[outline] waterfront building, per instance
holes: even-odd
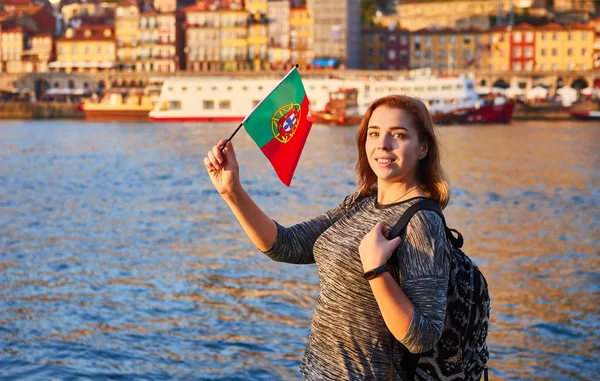
[[[225,71],[238,71],[249,70],[251,66],[248,60],[248,12],[242,9],[229,9],[225,8],[216,10],[220,17],[220,47],[221,69]]]
[[[447,28],[439,30],[435,29],[425,29],[410,33],[410,68],[423,68],[428,67],[433,69],[446,70],[450,73],[459,70],[473,68],[477,69],[488,68],[490,64],[490,56],[491,38],[487,31],[472,28],[463,30],[459,30]]]
[[[117,60],[121,69],[134,69],[138,53],[138,48],[140,37],[140,15],[136,0],[125,0],[117,5],[115,16],[115,32],[116,38]]]
[[[503,16],[507,14],[512,6],[528,7],[532,5],[532,0],[526,0],[523,4],[514,0],[484,0],[474,1],[470,0],[454,1],[442,1],[404,0],[395,7],[395,13],[390,15],[380,15],[374,19],[375,23],[385,26],[395,26],[414,31],[431,28],[446,29],[487,29],[491,28],[489,17],[497,15],[499,7]],[[521,9],[517,8],[517,12]]]
[[[84,26],[80,24],[71,25],[71,20],[76,19],[90,17],[102,17],[107,15],[111,13],[108,8],[103,7],[102,3],[98,1],[91,1],[87,2],[80,2],[72,3],[67,5],[63,5],[60,11],[61,13],[61,17],[66,26],[72,26],[77,27]]]
[[[290,3],[286,0],[269,0],[268,5],[267,16],[269,21],[268,26],[268,59],[271,67],[277,69],[283,69],[290,65]]]
[[[22,62],[22,56],[24,45],[24,32],[22,27],[4,23],[0,37],[2,42],[0,43],[2,52],[0,64],[1,67],[0,72],[11,73],[23,73]]]
[[[545,72],[585,70],[591,70],[593,67],[594,37],[594,30],[592,26],[577,23],[566,27],[557,24],[551,23],[536,28],[535,34],[535,70]]]
[[[153,6],[156,11],[160,13],[172,13],[176,11],[177,7],[177,0],[153,0]]]
[[[374,27],[372,28],[363,28],[361,35],[361,49],[362,53],[361,62],[361,69],[368,70],[385,70],[385,44],[387,33],[390,31],[386,28]]]
[[[308,11],[313,20],[313,52],[314,56],[313,65],[318,67],[327,66],[339,66],[354,69],[360,68],[361,60],[360,51],[361,41],[360,32],[361,28],[360,13],[360,0],[339,0],[335,1],[325,0],[307,0]]]
[[[244,3],[245,10],[249,12],[249,13],[253,15],[258,14],[266,15],[268,10],[268,0],[246,0]]]
[[[509,64],[510,70],[517,72],[522,71],[532,71],[535,63],[536,35],[536,28],[528,24],[524,23],[516,26],[511,30],[510,37]]]
[[[593,28],[594,36],[593,61],[593,68],[600,68],[600,17],[599,17],[592,20],[589,25]]]
[[[250,62],[250,69],[256,71],[262,71],[267,70],[268,66],[268,20],[265,13],[255,13],[249,16],[248,23],[248,58]]]
[[[183,43],[181,23],[176,13],[159,13],[154,10],[150,10],[141,13],[140,18],[140,42],[136,64],[136,71],[163,72],[174,72],[180,68],[180,65],[185,65],[181,61],[183,57]]]
[[[290,9],[290,54],[291,64],[298,63],[302,69],[312,64],[313,57],[312,28],[313,22],[306,5],[292,5]]]
[[[194,72],[211,72],[220,71],[221,67],[220,59],[221,46],[220,41],[221,37],[220,28],[220,15],[204,6],[200,5],[194,5],[182,9],[185,15],[185,23],[186,43],[185,52],[187,63],[187,69]]]
[[[41,73],[49,71],[49,64],[53,58],[54,52],[54,42],[53,35],[40,33],[40,34],[29,35],[25,37],[25,48],[22,53],[22,64],[23,72],[28,73]]]
[[[70,73],[73,72],[99,71],[111,69],[116,66],[116,43],[114,30],[114,26],[96,25],[76,28],[68,28],[65,32],[64,36],[56,40],[56,61],[50,63],[49,66],[52,70]]]
[[[489,55],[489,69],[492,71],[507,71],[509,67],[510,52],[510,32],[508,27],[502,26],[496,26],[490,30],[491,39],[491,43]]]

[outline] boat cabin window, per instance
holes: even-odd
[[[249,89],[248,88],[247,86],[243,86],[242,89],[243,90],[245,91]]]
[[[443,85],[442,88],[442,90],[451,90],[452,88],[452,86],[450,85]]]
[[[215,87],[214,85],[212,88],[213,91],[216,91],[217,89],[216,85]]]
[[[168,91],[173,91],[173,87],[168,87]]]
[[[229,100],[222,100],[220,101],[219,102],[219,109],[230,109],[231,107],[231,101]]]
[[[462,90],[463,89],[463,85],[462,84],[458,84],[456,87],[457,89]]]
[[[428,89],[428,91],[436,91],[438,90],[437,86],[429,86]]]
[[[258,90],[263,90],[263,86],[258,86]]]
[[[424,91],[424,87],[420,86],[415,87],[415,92],[422,92]]]
[[[202,91],[202,87],[200,86],[198,86],[197,89],[197,91]]]
[[[228,86],[227,89],[229,91],[233,90],[232,89],[232,86]]]
[[[252,106],[253,108],[257,106],[260,102],[260,100],[253,100],[252,102]]]
[[[210,100],[206,100],[204,101],[203,102],[203,109],[206,110],[214,109],[214,101]]]
[[[161,111],[180,110],[182,105],[181,101],[163,101],[160,108]]]
[[[183,86],[181,90],[183,91],[181,92],[187,92],[187,87],[185,86]]]

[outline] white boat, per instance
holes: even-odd
[[[150,121],[209,121],[238,122],[243,120],[253,109],[278,83],[280,79],[255,77],[242,78],[228,77],[172,77],[164,81],[159,98],[154,108],[149,114]],[[472,79],[463,76],[455,77],[434,77],[430,75],[410,78],[400,77],[385,79],[367,78],[335,78],[315,77],[303,73],[303,83],[310,102],[310,109],[317,111],[324,110],[332,92],[342,89],[355,88],[358,92],[357,96],[358,110],[361,116],[373,100],[389,94],[404,94],[417,97],[425,101],[432,113],[448,113],[454,110],[478,107],[479,97],[475,91]]]

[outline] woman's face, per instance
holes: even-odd
[[[386,106],[379,106],[372,114],[368,124],[367,136],[365,145],[367,157],[371,168],[378,178],[378,184],[381,188],[382,183],[402,182],[412,184],[415,180],[416,169],[420,158],[425,156],[427,152],[426,145],[419,142],[417,131],[413,124],[411,115],[403,110]]]

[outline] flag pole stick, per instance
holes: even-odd
[[[248,118],[260,105],[272,92],[291,74],[293,70],[297,69],[299,66],[299,64],[295,64],[293,67],[281,80],[263,99],[257,104],[251,112],[238,126],[232,134],[226,141],[220,149],[221,153],[223,151],[227,143],[231,141],[234,136],[235,136],[242,126],[243,124]]]

